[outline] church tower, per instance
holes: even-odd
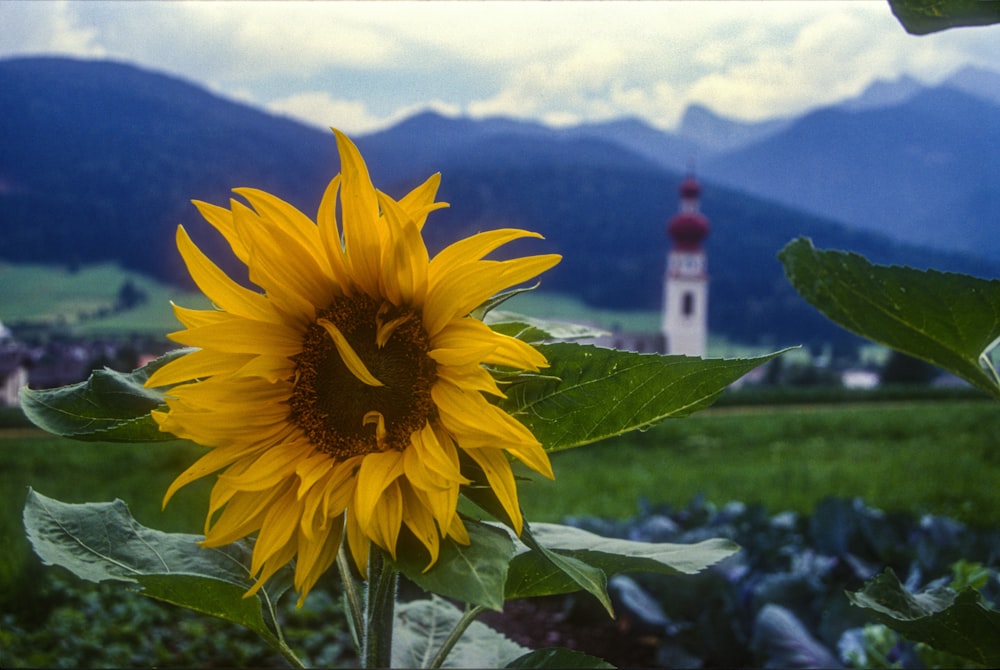
[[[662,332],[665,342],[665,353],[703,357],[706,350],[707,326],[708,286],[707,262],[702,243],[709,233],[709,220],[699,211],[700,183],[692,176],[688,176],[680,185],[680,205],[678,213],[672,217],[667,226],[667,233],[672,242],[667,261],[667,267],[664,280],[664,302],[662,320]]]

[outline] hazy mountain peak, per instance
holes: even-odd
[[[786,119],[772,119],[758,122],[737,120],[724,117],[700,104],[692,104],[687,107],[679,124],[677,133],[680,137],[696,143],[712,153],[731,151],[764,139],[783,129],[790,121]]]
[[[1000,72],[972,66],[966,66],[953,74],[944,81],[943,85],[984,99],[996,104],[1000,104]]]
[[[891,80],[880,79],[869,84],[859,96],[841,103],[840,107],[847,110],[856,111],[889,107],[905,102],[924,89],[924,85],[916,79],[907,75],[903,75],[898,78]]]

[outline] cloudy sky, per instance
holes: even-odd
[[[891,79],[905,74],[933,84],[967,64],[1000,71],[999,27],[965,28],[922,37],[907,36],[883,0],[795,1],[497,2],[109,2],[0,0],[0,58],[32,54],[57,54],[123,60],[200,83],[213,91],[324,127],[334,125],[356,134],[382,128],[420,109],[431,108],[453,115],[506,115],[560,125],[632,115],[666,130],[675,126],[687,104],[700,103],[727,117],[752,120],[794,114],[856,95],[875,79]]]

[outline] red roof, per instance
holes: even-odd
[[[707,218],[699,212],[682,212],[675,215],[668,223],[667,232],[673,241],[676,248],[691,250],[699,248],[702,242],[709,235],[709,223]]]

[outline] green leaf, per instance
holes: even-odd
[[[550,367],[544,370],[546,376],[521,378],[507,389],[507,397],[499,405],[528,427],[547,451],[556,451],[588,444],[633,430],[646,428],[668,417],[682,417],[709,406],[727,386],[758,366],[779,355],[784,351],[747,359],[709,359],[636,353],[570,343],[555,343],[537,347],[548,359]]]
[[[532,525],[534,540],[554,553],[580,560],[603,571],[606,575],[642,571],[666,574],[695,574],[740,551],[737,544],[727,539],[710,539],[695,544],[649,543],[604,537],[576,528],[558,524],[537,523]],[[507,586],[507,599],[572,592],[579,589],[571,581],[541,561],[534,552],[521,551],[511,563]]]
[[[204,538],[196,535],[164,532],[144,527],[133,518],[124,502],[72,504],[64,503],[31,490],[23,512],[24,525],[34,550],[46,565],[57,565],[88,581],[118,581],[136,585],[144,595],[240,624],[256,632],[273,644],[277,644],[275,608],[278,599],[291,583],[291,568],[285,567],[251,598],[243,598],[244,593],[253,585],[249,569],[253,545],[244,541],[218,548],[204,548],[198,543]]]
[[[1000,280],[990,280],[932,270],[922,271],[906,267],[873,265],[860,255],[846,252],[816,250],[809,239],[801,238],[788,244],[779,254],[791,283],[804,298],[830,319],[852,332],[943,368],[1000,399],[1000,382],[989,356],[1000,337]]]
[[[920,594],[913,595],[905,589],[892,570],[887,569],[856,592],[846,594],[852,603],[867,610],[876,620],[888,626],[913,641],[920,642],[987,667],[1000,667],[1000,612],[989,607],[975,590],[967,589],[958,593],[943,587],[932,588]]]
[[[462,616],[462,611],[439,597],[433,596],[429,599],[412,601],[398,606],[393,634],[392,666],[400,668],[427,668]],[[448,655],[442,667],[463,668],[477,668],[500,667],[524,655],[529,650],[507,638],[497,631],[480,622],[473,621]]]
[[[548,592],[554,594],[584,590],[593,595],[604,606],[610,617],[614,617],[614,610],[607,589],[607,574],[599,568],[575,556],[557,552],[538,542],[534,535],[533,528],[525,521],[523,531],[520,538],[521,542],[532,551],[536,558],[541,557],[548,563],[548,583],[558,580],[568,586],[563,590]],[[537,569],[545,570],[545,563],[540,563]],[[508,585],[507,598],[513,597]]]
[[[543,320],[537,319],[514,313],[498,310],[487,315],[484,321],[494,331],[532,343],[560,340],[569,340],[595,338],[607,334],[607,332],[593,327],[577,324]]]
[[[1000,1],[994,0],[889,0],[892,11],[903,27],[911,34],[922,35],[957,27],[981,26],[1000,22]]]
[[[514,552],[514,545],[508,533],[500,529],[475,521],[467,520],[465,524],[470,537],[470,546],[460,545],[449,537],[442,540],[438,560],[430,570],[424,572],[430,556],[414,539],[411,546],[403,547],[398,552],[397,568],[409,579],[427,591],[496,610],[502,610],[504,602],[504,591],[509,564]]]
[[[568,670],[581,670],[590,668],[603,669],[611,669],[616,667],[602,659],[585,654],[581,652],[565,648],[543,648],[531,652],[509,663],[506,668],[530,669],[561,668]]]
[[[87,381],[54,389],[33,390],[25,387],[21,390],[20,399],[24,413],[35,425],[53,434],[81,440],[117,442],[142,442],[175,440],[175,436],[160,431],[149,412],[163,404],[163,389],[146,389],[143,385],[155,370],[189,352],[189,349],[180,349],[169,353],[130,373],[123,373],[108,369],[95,370]]]

